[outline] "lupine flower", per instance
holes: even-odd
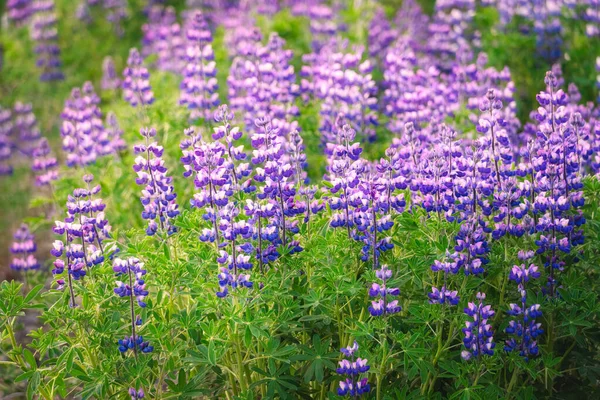
[[[152,104],[154,101],[154,95],[149,80],[149,72],[142,64],[143,61],[137,49],[131,48],[129,55],[127,65],[123,73],[124,78],[122,83],[124,99],[135,108],[139,105],[146,106]]]
[[[220,289],[216,294],[220,298],[226,297],[229,293],[229,289],[235,289],[243,287],[252,288],[253,284],[250,280],[250,276],[241,271],[250,271],[253,267],[250,256],[254,251],[253,247],[249,242],[241,243],[251,238],[252,232],[250,225],[244,220],[238,218],[240,212],[234,203],[229,203],[219,211],[219,229],[224,241],[217,260],[221,267],[218,277]]]
[[[495,344],[493,341],[493,329],[491,325],[487,323],[489,318],[493,317],[495,314],[490,305],[483,305],[483,301],[486,297],[485,293],[477,292],[477,296],[478,304],[469,302],[468,307],[464,309],[464,313],[473,319],[472,321],[469,320],[465,322],[466,327],[462,329],[464,336],[463,343],[466,349],[461,352],[461,356],[464,360],[468,360],[473,356],[479,358],[483,355],[493,355],[493,351]]]
[[[29,228],[26,224],[22,224],[18,230],[14,234],[14,243],[10,246],[10,251],[14,256],[10,264],[11,268],[18,271],[23,271],[36,270],[40,268],[40,265],[35,255],[37,248],[34,235],[30,232]]]
[[[387,282],[392,276],[392,272],[386,265],[382,265],[380,269],[376,270],[376,276],[380,281],[382,283],[373,283],[369,291],[369,296],[377,299],[372,301],[372,305],[368,308],[371,315],[375,317],[385,315],[389,315],[397,313],[401,311],[401,308],[398,304],[398,300],[391,300],[400,294],[400,290],[397,288],[390,288],[387,286]]]
[[[136,400],[143,399],[145,396],[144,391],[141,389],[137,390],[134,388],[130,388],[128,393],[131,397],[131,400]]]
[[[38,143],[36,148],[33,151],[33,156],[32,169],[36,176],[36,186],[45,186],[49,185],[59,177],[57,169],[58,169],[58,162],[56,158],[53,154],[49,144],[46,138],[42,138]]]
[[[509,326],[505,329],[505,333],[514,336],[507,340],[504,348],[506,352],[518,350],[519,354],[527,360],[532,356],[536,356],[539,352],[538,346],[536,338],[543,333],[542,324],[535,321],[543,314],[540,310],[541,306],[538,303],[527,307],[527,292],[526,285],[530,280],[539,278],[540,274],[536,265],[530,264],[527,268],[524,263],[519,266],[515,265],[510,272],[509,279],[517,283],[520,296],[520,304],[511,303],[508,314],[515,318],[509,322]],[[523,253],[518,256],[524,261],[526,261],[534,255],[527,253]]]
[[[127,4],[127,0],[103,0],[103,7],[106,11],[106,17],[107,21],[113,25],[113,29],[116,35],[120,37],[124,36],[124,31],[122,23],[128,16],[127,10],[126,8]]]
[[[197,11],[192,15],[186,34],[189,43],[187,49],[185,57],[187,64],[183,71],[184,78],[181,84],[180,104],[185,105],[193,111],[191,116],[192,120],[201,117],[209,121],[213,115],[212,108],[218,105],[219,100],[217,91],[218,87],[216,76],[216,64],[214,60],[214,53],[212,47],[212,34],[204,17],[201,11]]]
[[[330,207],[334,212],[331,219],[330,226],[334,228],[339,227],[346,227],[348,236],[352,238],[351,230],[354,226],[354,219],[349,199],[352,193],[358,185],[360,174],[364,173],[365,163],[360,157],[362,150],[359,143],[352,143],[356,136],[356,132],[340,118],[336,124],[336,143],[329,143],[325,150],[327,155],[331,157],[329,160],[330,163],[328,175],[324,178],[330,182],[330,189],[331,196],[329,200]]]
[[[102,121],[102,114],[98,106],[99,100],[90,82],[86,82],[82,88],[73,88],[70,98],[65,101],[65,106],[61,115],[63,122],[61,128],[61,135],[63,139],[63,148],[67,154],[66,164],[70,167],[83,167],[96,161],[99,156],[110,154],[113,150]]]
[[[362,254],[363,252],[362,261],[368,261],[370,257],[374,269],[379,268],[379,262],[381,254],[386,251],[390,250],[394,247],[391,242],[391,238],[385,236],[385,232],[389,231],[393,225],[390,214],[390,203],[387,197],[389,191],[383,190],[386,186],[386,181],[387,177],[381,175],[379,166],[371,165],[365,168],[365,172],[359,176],[359,184],[349,197],[349,204],[354,208],[353,212],[354,224],[356,228],[354,235],[354,239],[363,243]]]
[[[101,86],[102,90],[114,90],[120,88],[121,84],[121,81],[118,76],[115,66],[113,58],[109,56],[104,58],[102,66],[103,75],[102,76]]]
[[[145,139],[145,143],[134,146],[134,152],[137,156],[133,168],[137,175],[136,183],[144,187],[142,191],[141,201],[144,208],[141,217],[149,222],[145,233],[149,236],[154,236],[159,230],[168,235],[174,234],[177,230],[171,220],[180,214],[176,200],[177,195],[174,191],[172,180],[167,174],[167,169],[162,158],[164,150],[156,141],[151,142],[156,135],[156,130],[152,128],[141,128],[140,133]]]
[[[152,352],[153,348],[148,342],[144,342],[142,336],[136,336],[136,326],[141,325],[141,318],[135,316],[135,312],[134,297],[137,301],[138,306],[142,308],[146,307],[145,298],[148,294],[144,278],[147,272],[144,268],[144,264],[137,258],[132,257],[125,259],[115,258],[113,264],[113,270],[118,278],[124,278],[125,282],[121,281],[116,281],[117,287],[113,290],[120,298],[128,297],[130,302],[131,328],[131,337],[123,339],[118,341],[119,349],[123,354],[131,348],[137,357],[138,350],[144,353]]]
[[[34,8],[35,12],[31,26],[31,37],[36,43],[34,51],[38,57],[36,64],[41,70],[40,78],[41,82],[48,81],[64,80],[64,75],[61,70],[60,51],[58,44],[58,35],[56,25],[57,20],[54,8],[54,0],[41,0],[35,2]]]
[[[112,111],[107,114],[106,119],[106,125],[105,130],[111,147],[113,151],[117,153],[126,149],[127,148],[127,144],[123,138],[123,131],[120,127],[116,116]]]
[[[6,3],[6,13],[9,20],[16,26],[20,26],[24,25],[31,15],[35,12],[32,0],[8,0]]]
[[[10,109],[4,109],[0,106],[0,176],[7,175],[12,175],[13,171],[13,167],[11,161],[13,154],[13,150],[14,148],[12,136],[13,132],[13,128],[12,117]]]
[[[572,117],[567,109],[568,97],[562,89],[558,89],[558,78],[554,72],[548,71],[545,80],[547,90],[536,95],[540,106],[534,116],[538,123],[538,131],[531,152],[531,162],[534,173],[535,190],[534,211],[537,215],[535,229],[540,235],[536,241],[537,253],[544,256],[545,266],[550,269],[547,282],[549,296],[556,296],[556,272],[563,269],[564,263],[561,259],[561,253],[566,254],[570,253],[573,247],[583,243],[583,233],[580,227],[585,223],[585,219],[579,209],[583,206],[581,174],[581,148],[578,144],[580,130],[586,125],[580,115],[575,112]]]
[[[460,299],[457,291],[452,291],[447,288],[448,282],[448,278],[450,274],[455,275],[460,270],[460,266],[457,260],[459,259],[459,255],[455,253],[453,254],[447,253],[446,256],[447,261],[442,262],[437,260],[434,263],[431,267],[432,272],[443,272],[443,286],[439,289],[433,285],[432,292],[428,294],[429,300],[431,304],[447,304],[452,306],[457,305]]]
[[[139,259],[131,257],[126,260],[115,258],[113,264],[113,270],[118,277],[124,276],[126,282],[118,281],[116,282],[117,286],[113,291],[120,297],[135,297],[137,301],[138,306],[143,308],[147,306],[144,300],[148,293],[144,279],[146,272],[144,265]]]
[[[143,399],[145,395],[143,390],[141,389],[137,390],[137,392],[135,388],[130,388],[129,391],[129,395],[130,395],[132,400],[136,400]]]
[[[149,341],[144,341],[143,336],[138,336],[134,338],[130,336],[131,337],[126,337],[122,339],[118,340],[118,348],[121,353],[127,353],[130,349],[136,354],[139,352],[144,353],[149,353],[153,351],[154,347],[149,344]]]
[[[156,60],[155,67],[160,70],[180,74],[185,66],[186,42],[184,31],[177,22],[177,15],[175,9],[171,6],[157,5],[153,6],[149,5],[148,9],[148,21],[142,28],[144,33],[142,51],[144,58],[155,54]]]
[[[25,155],[31,157],[37,143],[40,139],[41,135],[36,118],[32,110],[32,106],[30,103],[26,104],[17,101],[14,106],[13,119],[13,126],[14,132],[18,134],[18,137],[14,137],[17,141],[19,151]]]
[[[361,378],[361,375],[369,371],[370,367],[367,363],[367,359],[355,358],[355,354],[358,349],[358,345],[356,341],[352,346],[341,349],[341,353],[348,359],[342,359],[339,363],[339,368],[337,368],[336,372],[346,378],[339,382],[338,395],[341,396],[348,396],[356,398],[370,391],[370,386],[368,383],[368,378]]]

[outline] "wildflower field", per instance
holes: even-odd
[[[600,32],[600,0],[4,0],[0,2],[0,399],[338,399],[600,399]]]

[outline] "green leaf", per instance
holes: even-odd
[[[26,296],[24,300],[24,303],[28,304],[29,303],[34,299],[35,299],[41,290],[44,286],[41,284],[40,284],[31,289],[29,293]]]
[[[27,395],[27,400],[32,400],[34,395],[37,393],[37,389],[40,383],[41,377],[39,372],[35,371],[29,381],[27,388],[26,397]]]
[[[23,355],[26,361],[34,371],[35,370],[37,369],[37,363],[34,356],[33,355],[28,349],[24,349],[23,351]]]
[[[215,342],[211,340],[209,343],[208,347],[207,358],[210,365],[215,366],[217,365],[216,356],[215,346]]]

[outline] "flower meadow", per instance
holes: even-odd
[[[282,1],[188,0],[7,0],[0,15],[0,208],[2,216],[0,306],[0,397],[35,399],[451,399],[555,399],[600,398],[600,215],[600,3],[594,0]]]

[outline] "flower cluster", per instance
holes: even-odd
[[[36,176],[35,181],[37,186],[48,186],[54,181],[58,179],[59,175],[57,170],[58,168],[58,162],[56,158],[53,154],[47,139],[43,137],[38,143],[32,154],[33,155],[32,170]]]
[[[133,48],[130,51],[127,63],[127,66],[123,72],[124,78],[122,84],[124,98],[132,107],[136,107],[139,105],[146,106],[152,104],[154,101],[154,95],[149,80],[149,71],[142,65],[143,61],[142,58],[137,49]]]
[[[145,396],[143,389],[136,390],[135,388],[130,388],[128,392],[131,398],[131,400],[136,400],[143,399]]]
[[[191,118],[195,119],[200,117],[209,122],[213,114],[212,109],[217,106],[219,102],[217,90],[218,86],[216,76],[216,64],[214,60],[214,53],[212,47],[212,34],[202,13],[199,11],[192,16],[186,32],[188,44],[185,56],[185,60],[187,64],[183,70],[184,79],[181,84],[180,104],[185,105],[192,110]]]
[[[149,222],[146,232],[149,237],[155,235],[160,229],[160,233],[170,235],[174,234],[177,230],[172,221],[180,212],[176,200],[177,195],[174,191],[172,180],[167,174],[167,169],[162,158],[165,149],[156,142],[151,140],[156,136],[156,130],[152,128],[141,128],[140,133],[145,139],[145,143],[133,146],[136,157],[133,169],[137,173],[136,183],[144,188],[142,191],[141,202],[144,207],[141,217]]]
[[[34,235],[30,232],[29,228],[26,224],[22,224],[14,234],[14,243],[11,245],[10,250],[14,257],[10,264],[10,268],[19,271],[23,271],[36,270],[40,268],[40,265],[35,255],[37,248]]]
[[[132,350],[137,357],[138,352],[147,353],[152,352],[153,348],[148,341],[144,341],[142,336],[136,335],[136,327],[142,323],[140,316],[136,317],[134,299],[135,298],[139,307],[146,308],[145,298],[148,294],[144,278],[146,274],[143,263],[137,258],[131,257],[127,259],[115,258],[113,264],[113,270],[118,278],[126,280],[116,282],[117,287],[113,290],[120,298],[128,297],[130,304],[131,330],[131,336],[118,341],[118,348],[121,353],[125,353],[129,350]]]
[[[121,87],[121,81],[117,73],[114,61],[112,57],[108,56],[104,58],[102,65],[102,69],[103,73],[102,77],[101,86],[102,90],[113,90],[117,89]]]
[[[536,338],[543,334],[542,324],[535,320],[542,316],[541,307],[539,304],[527,305],[527,293],[526,284],[532,279],[536,279],[540,277],[540,273],[537,266],[530,264],[527,268],[525,264],[514,265],[510,273],[509,279],[518,285],[518,291],[520,295],[520,304],[511,303],[508,314],[515,318],[509,322],[505,332],[510,335],[514,335],[514,337],[506,341],[505,347],[505,351],[518,351],[520,356],[524,357],[527,361],[530,357],[535,356],[540,352]],[[520,257],[524,262],[532,257],[532,253],[521,252]]]
[[[186,46],[185,30],[177,22],[177,16],[174,8],[170,6],[166,7],[162,5],[155,5],[148,8],[148,21],[142,28],[144,34],[143,41],[142,54],[145,58],[151,55],[156,55],[156,61],[154,65],[158,70],[167,71],[180,74],[185,66]]]
[[[31,16],[34,12],[33,1],[31,0],[8,0],[6,3],[6,13],[9,20],[16,26],[20,26],[26,23]]]
[[[67,153],[66,164],[70,167],[82,167],[94,163],[98,157],[113,153],[112,144],[102,121],[102,113],[99,107],[100,100],[90,82],[86,82],[82,88],[73,88],[70,98],[65,101],[65,106],[61,115],[62,121],[61,131],[63,150]]]
[[[113,270],[118,277],[122,277],[125,281],[117,281],[116,283],[117,287],[113,291],[120,297],[135,297],[137,301],[138,306],[142,308],[146,307],[144,300],[148,293],[144,279],[147,271],[143,269],[144,265],[139,259],[131,257],[125,260],[119,258],[115,258],[113,264]]]
[[[339,382],[338,395],[341,396],[347,396],[355,398],[370,392],[370,386],[368,382],[368,378],[361,378],[361,375],[369,371],[370,367],[367,363],[367,359],[356,358],[355,355],[359,347],[357,342],[354,342],[354,345],[341,349],[341,353],[346,357],[339,362],[339,368],[335,371],[345,379]]]
[[[401,308],[398,304],[398,300],[391,300],[391,298],[398,296],[401,291],[397,288],[391,288],[387,287],[387,281],[392,278],[392,272],[386,265],[382,265],[380,269],[376,270],[376,276],[382,283],[373,283],[369,291],[369,296],[373,298],[378,298],[377,300],[373,300],[369,310],[372,316],[376,317],[384,315],[389,315],[397,313],[401,311]]]
[[[111,254],[115,251],[107,246],[105,241],[110,238],[111,227],[105,217],[104,211],[106,207],[101,198],[94,198],[100,191],[100,185],[91,187],[93,176],[85,174],[84,178],[87,188],[79,188],[74,190],[72,194],[68,196],[67,207],[67,217],[62,221],[56,221],[53,230],[55,234],[63,236],[65,240],[56,240],[50,253],[56,258],[52,272],[56,276],[62,275],[66,267],[70,297],[70,306],[75,307],[75,297],[73,289],[73,280],[79,280],[86,276],[89,269],[104,262],[106,254]],[[64,278],[58,278],[57,283],[61,289],[65,283]]]
[[[484,305],[483,301],[486,297],[485,293],[478,292],[476,296],[479,303],[469,302],[468,307],[464,309],[464,313],[473,320],[466,321],[465,326],[462,330],[464,335],[463,343],[466,349],[461,352],[461,355],[464,360],[468,360],[472,357],[480,358],[483,355],[493,355],[493,350],[495,346],[493,339],[493,327],[488,323],[488,319],[492,318],[495,314],[490,305]]]
[[[0,176],[7,175],[12,175],[13,171],[13,166],[11,161],[13,154],[14,146],[12,137],[13,131],[13,126],[11,110],[0,107]]]
[[[61,70],[60,51],[58,44],[57,19],[54,8],[54,0],[39,0],[34,3],[35,14],[31,23],[31,39],[37,43],[34,50],[38,57],[36,65],[41,71],[40,78],[41,82],[48,81],[64,80],[64,75]]]

